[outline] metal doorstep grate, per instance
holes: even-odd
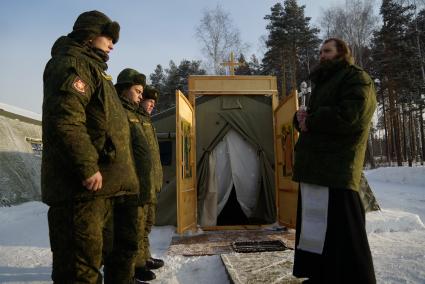
[[[232,247],[235,252],[242,253],[258,252],[279,251],[283,251],[289,249],[282,241],[278,240],[274,240],[270,241],[254,241],[238,242],[234,242],[232,243]]]

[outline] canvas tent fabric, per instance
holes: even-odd
[[[0,206],[11,205],[33,200],[40,200],[41,196],[40,183],[40,177],[41,155],[42,148],[41,143],[41,123],[35,115],[29,116],[30,112],[20,111],[19,113],[19,109],[2,104],[0,104],[0,201]]]
[[[198,192],[198,209],[202,218],[205,200],[209,192],[208,184],[208,179],[210,174],[211,168],[209,164],[211,153],[230,130],[237,133],[244,139],[256,148],[260,171],[259,178],[259,186],[251,191],[252,197],[256,198],[256,203],[251,212],[246,209],[242,202],[241,206],[245,214],[249,217],[254,217],[259,219],[263,219],[268,223],[274,223],[276,216],[274,182],[274,172],[272,166],[272,159],[268,159],[266,152],[270,152],[272,158],[273,154],[272,148],[266,149],[267,139],[260,139],[268,136],[262,135],[262,127],[258,127],[255,113],[248,113],[244,111],[232,110],[228,111],[219,112],[219,116],[223,118],[227,123],[204,152],[198,164],[199,173],[197,182]],[[241,154],[233,156],[235,160],[244,163],[244,155]],[[231,186],[230,189],[225,190],[227,196],[230,194]],[[244,174],[239,172],[240,178],[244,178]],[[238,173],[236,169],[231,173]],[[221,206],[224,207],[225,202],[222,202]],[[238,193],[238,189],[235,185],[236,192]],[[219,201],[227,200],[227,198],[223,198],[224,199]],[[241,187],[239,191],[244,191]]]
[[[208,191],[203,203],[201,225],[206,226],[213,226],[217,225],[217,216],[221,213],[229,198],[232,188],[235,188],[237,199],[244,213],[248,217],[253,217],[260,188],[259,183],[259,161],[256,150],[253,145],[246,141],[235,130],[230,129],[219,143],[218,143],[209,156],[209,164]]]
[[[198,221],[202,220],[204,202],[207,201],[208,183],[211,169],[210,164],[210,156],[216,145],[220,143],[229,131],[232,130],[251,146],[258,160],[259,173],[258,180],[258,190],[256,198],[256,204],[252,210],[252,217],[264,220],[268,223],[274,223],[276,219],[276,214],[274,180],[274,169],[273,120],[271,102],[271,98],[263,96],[204,96],[196,99],[196,110],[197,140],[196,144],[197,158],[198,219]],[[175,160],[172,166],[164,166],[164,186],[158,197],[157,225],[176,225],[176,196],[175,173]],[[171,109],[152,118],[158,133],[175,132],[175,109]],[[240,157],[242,162],[244,157]]]

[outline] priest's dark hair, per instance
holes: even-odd
[[[334,42],[337,49],[338,54],[337,58],[343,59],[345,61],[350,64],[354,64],[354,59],[352,55],[351,50],[349,46],[346,42],[341,39],[337,38],[329,38],[325,40],[323,44],[325,44],[333,41]]]

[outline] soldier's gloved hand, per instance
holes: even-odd
[[[94,175],[88,178],[82,182],[83,186],[87,188],[88,190],[96,192],[102,188],[102,176],[100,172],[98,170]]]

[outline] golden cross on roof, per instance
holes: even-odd
[[[241,66],[242,64],[236,61],[234,61],[234,55],[232,51],[230,54],[230,60],[225,62],[221,63],[221,65],[230,67],[229,68],[229,74],[231,75],[235,75],[235,66]]]

